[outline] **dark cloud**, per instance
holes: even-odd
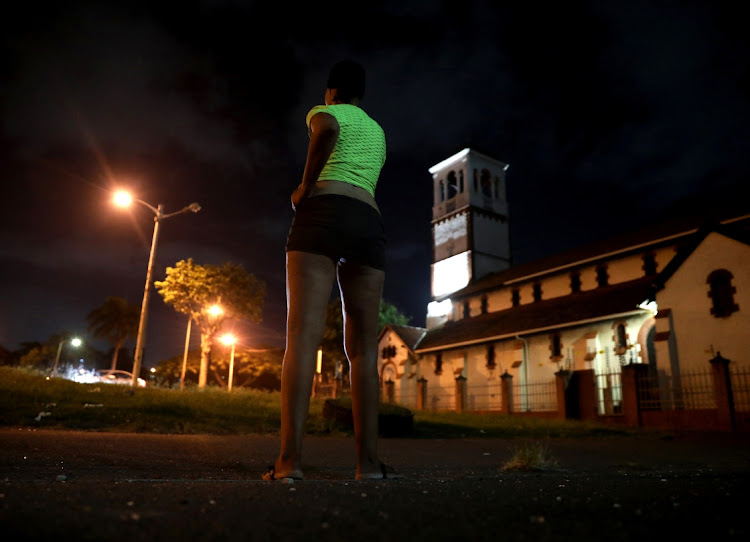
[[[174,217],[164,223],[157,253],[158,270],[190,256],[200,263],[238,262],[269,284],[263,325],[246,327],[251,340],[284,344],[284,241],[292,214],[288,195],[299,181],[306,153],[305,113],[322,99],[328,66],[343,56],[360,59],[368,68],[368,89],[362,106],[385,127],[389,151],[377,194],[389,233],[386,297],[422,324],[429,295],[432,187],[427,168],[469,145],[510,165],[507,182],[515,261],[526,261],[635,227],[653,218],[736,202],[747,177],[749,58],[747,34],[737,8],[696,2],[526,2],[507,5],[489,1],[387,2],[321,11],[317,5],[227,1],[188,1],[177,5],[140,2],[81,2],[46,7],[18,6],[19,14],[5,21],[0,59],[6,76],[0,91],[0,158],[2,165],[0,232],[0,344],[10,347],[66,328],[83,327],[85,314],[109,295],[126,295],[140,302],[153,222],[146,209],[118,212],[107,203],[113,186],[127,184],[144,200],[174,211],[195,200],[204,207],[199,214]],[[155,357],[181,349],[184,322],[154,296],[149,345]]]

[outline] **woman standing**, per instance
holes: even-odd
[[[306,119],[310,139],[302,181],[292,194],[291,201],[295,214],[287,240],[286,254],[287,306],[286,348],[283,362],[281,392],[281,451],[275,462],[262,476],[266,480],[285,478],[302,479],[301,460],[302,442],[316,363],[316,354],[324,332],[326,310],[334,280],[338,281],[344,319],[345,352],[349,361],[356,451],[356,479],[376,479],[397,477],[393,469],[380,461],[377,450],[379,387],[377,368],[377,339],[379,310],[384,279],[385,237],[382,219],[374,197],[375,188],[387,154],[383,129],[358,106],[365,90],[365,70],[359,63],[345,59],[332,67],[327,81],[324,105],[312,107]]]

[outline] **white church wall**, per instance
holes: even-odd
[[[688,369],[702,370],[707,368],[707,361],[713,356],[712,352],[721,352],[722,356],[739,364],[748,364],[750,340],[750,268],[747,264],[750,259],[750,247],[744,244],[713,232],[704,241],[691,255],[668,281],[664,288],[657,293],[658,308],[671,308],[672,332],[674,336],[680,366],[683,370]],[[706,280],[712,272],[719,269],[725,269],[732,273],[731,283],[735,290],[734,301],[740,309],[725,317],[715,317],[711,312],[713,304],[709,295],[710,287]]]

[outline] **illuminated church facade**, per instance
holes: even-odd
[[[454,410],[459,387],[463,385],[462,410],[497,410],[501,380],[510,378],[519,391],[514,398],[517,410],[543,409],[555,399],[544,392],[534,393],[534,384],[553,381],[557,372],[591,369],[596,375],[602,415],[617,410],[620,400],[616,377],[624,364],[647,364],[649,375],[672,379],[703,366],[718,353],[729,360],[744,361],[750,341],[750,215],[729,217],[710,223],[671,222],[649,227],[521,265],[512,265],[509,226],[510,216],[505,185],[508,165],[468,148],[429,168],[433,181],[431,300],[427,310],[426,327],[386,326],[380,334],[379,372],[390,399],[412,407],[423,389],[422,408]]]

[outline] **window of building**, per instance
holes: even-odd
[[[389,346],[385,346],[382,350],[382,356],[384,359],[388,359],[396,356],[396,347],[393,345],[387,345]]]
[[[534,302],[538,302],[542,300],[542,288],[540,283],[535,283],[533,286],[533,296]]]
[[[487,365],[486,365],[488,369],[493,369],[496,367],[495,354],[495,350],[494,345],[488,345],[486,355]]]
[[[520,292],[518,288],[514,288],[512,291],[512,299],[511,299],[513,308],[514,307],[516,307],[520,305]]]
[[[479,190],[479,180],[478,171],[475,167],[473,171],[473,176],[474,192],[478,192]]]
[[[488,311],[488,299],[486,295],[483,295],[481,299],[481,314],[486,314]]]
[[[470,316],[470,303],[466,300],[463,305],[463,317],[465,318],[469,318]]]
[[[648,253],[643,255],[643,269],[646,276],[651,276],[657,274],[657,265],[656,258],[654,253]]]
[[[574,272],[570,274],[570,285],[572,293],[579,293],[581,290],[581,278],[579,272]]]
[[[439,201],[442,202],[445,200],[445,189],[444,182],[441,180],[439,183]]]
[[[437,375],[441,375],[442,373],[442,353],[437,353],[435,359],[435,374]]]
[[[464,174],[463,170],[459,170],[458,178],[459,180],[459,192],[462,193],[464,192]]]
[[[490,171],[486,169],[482,169],[481,174],[480,182],[483,195],[490,198],[492,197],[492,184]]]
[[[596,271],[597,275],[597,283],[599,287],[603,287],[608,285],[608,280],[609,278],[606,265],[602,265],[597,267]]]
[[[620,322],[614,325],[614,329],[615,333],[613,338],[615,343],[615,355],[623,355],[627,352],[628,344],[628,338],[625,323]]]
[[[557,333],[550,336],[550,345],[551,359],[554,361],[562,358],[562,344],[560,334]]]
[[[447,199],[451,199],[457,195],[458,191],[458,181],[456,175],[454,171],[449,171],[447,178]]]
[[[710,287],[708,294],[712,301],[711,314],[717,317],[725,317],[740,309],[733,299],[737,289],[732,284],[733,275],[728,270],[722,269],[713,271],[706,280]]]

